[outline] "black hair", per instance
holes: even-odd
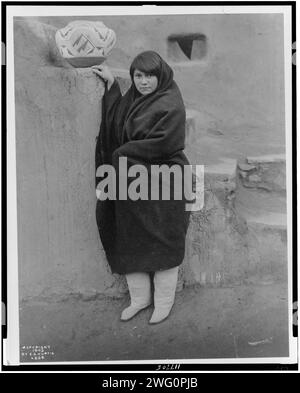
[[[161,73],[161,64],[162,60],[161,58],[156,52],[152,51],[145,51],[135,57],[130,67],[130,75],[132,80],[133,80],[134,70],[138,70],[147,74],[154,75],[159,79],[159,77]]]

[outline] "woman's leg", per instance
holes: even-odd
[[[174,303],[178,274],[179,267],[177,267],[162,271],[156,271],[154,277],[154,311],[150,320],[149,323],[153,324],[158,323],[162,321],[167,318],[169,314]]]
[[[130,319],[134,316],[141,310],[147,307],[151,304],[151,286],[150,277],[148,273],[140,272],[135,273],[126,274],[126,278],[130,295],[131,301],[131,305],[122,311],[121,318],[122,321],[126,321]]]

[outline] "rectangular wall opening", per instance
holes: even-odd
[[[207,39],[205,35],[200,33],[184,33],[180,34],[173,34],[168,37],[168,58],[172,61],[176,62],[201,60],[206,56],[207,50]]]

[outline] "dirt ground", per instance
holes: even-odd
[[[127,322],[120,322],[120,314],[129,302],[128,295],[121,299],[101,298],[87,300],[72,298],[63,302],[46,302],[28,301],[20,306],[20,342],[21,348],[20,357],[22,362],[48,361],[100,361],[180,359],[239,358],[266,357],[288,357],[288,296],[286,284],[265,282],[264,284],[222,288],[189,287],[176,294],[176,302],[168,319],[157,325],[148,324],[152,311],[152,307],[142,311],[134,318]],[[36,358],[42,347],[44,351],[44,359]]]

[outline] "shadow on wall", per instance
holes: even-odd
[[[16,67],[22,66],[22,62],[29,62],[32,68],[43,66],[52,66],[56,67],[73,68],[70,64],[62,58],[56,45],[55,40],[55,34],[57,30],[54,26],[42,23],[37,23],[34,19],[28,18],[14,18],[14,47],[15,63]],[[16,75],[17,77],[19,72],[22,72],[21,68],[17,68]]]

